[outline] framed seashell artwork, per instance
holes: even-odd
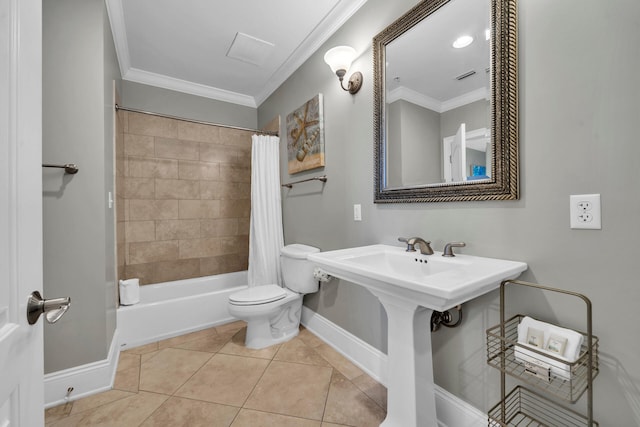
[[[319,168],[325,166],[324,123],[323,118],[323,98],[322,94],[318,94],[306,102],[306,103],[287,115],[286,120],[288,164],[288,174],[294,174],[308,170]]]

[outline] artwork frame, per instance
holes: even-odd
[[[323,95],[320,93],[310,99],[287,115],[286,120],[288,173],[291,175],[310,170],[320,168],[325,166],[324,114],[323,107]]]

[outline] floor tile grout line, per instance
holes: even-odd
[[[173,397],[179,397],[181,396],[176,396],[176,393],[199,372],[203,369],[203,367],[217,354],[215,353],[210,353],[209,352],[210,356],[197,370],[193,372],[193,374],[177,387],[175,391],[172,392],[170,396]]]
[[[273,357],[272,359],[269,359],[269,363],[268,363],[260,376],[254,385],[251,390],[247,395],[242,404],[242,409],[252,409],[250,408],[245,408],[246,403],[254,392],[257,386],[261,380],[264,376],[266,372],[271,365],[273,361]],[[275,358],[275,353],[274,356]]]
[[[310,418],[306,418],[294,415],[249,408],[245,406],[247,402],[255,390],[258,384],[265,374],[269,367],[273,362],[284,363],[289,363],[301,365],[306,366],[313,366],[323,368],[328,368],[332,370],[332,377],[334,368],[331,366],[324,366],[304,364],[286,361],[275,360],[275,353],[274,358],[270,360],[269,364],[268,364],[260,377],[243,403],[242,409],[250,410],[260,412],[272,414],[281,416],[297,418],[312,421],[317,421],[322,424],[326,407],[326,403],[328,398],[329,390],[331,383],[331,379],[329,382],[327,388],[327,393],[325,397],[325,402],[323,405],[323,412],[322,416],[320,420]]]
[[[163,396],[167,396],[167,399],[161,404],[153,411],[143,420],[138,424],[138,427],[141,426],[148,420],[152,417],[154,413],[158,411],[167,401],[171,399],[172,396],[170,396],[162,394]],[[158,394],[160,393],[155,393]]]
[[[357,389],[359,390],[376,405],[386,414],[387,414],[387,409],[365,391],[363,390],[354,383],[352,382]]]
[[[169,397],[168,401],[172,397],[180,397],[175,394],[195,375],[218,353],[216,352],[207,352],[195,350],[190,350],[177,348],[170,346],[156,351],[159,352],[166,349],[170,349],[186,351],[190,351],[210,354],[210,357],[187,379],[177,387],[175,391],[168,395]],[[141,378],[142,370],[142,363],[141,361],[139,375]],[[140,380],[139,378],[138,390],[140,391]],[[191,341],[186,341],[179,344],[184,344]],[[230,336],[229,341],[233,338]],[[158,394],[166,395],[162,393]],[[199,339],[194,339],[193,341]]]
[[[330,394],[332,381],[335,369],[332,365],[331,367],[331,371],[332,370],[326,393],[322,416],[321,419],[321,424],[324,422],[327,406],[329,395]]]
[[[242,408],[238,408],[238,410],[233,418],[230,423],[228,427],[231,427],[234,423],[238,417],[240,413],[242,410]]]
[[[158,410],[169,400],[173,397],[172,395],[168,395],[163,393],[149,391],[143,390],[144,393],[148,393],[167,397],[164,402],[157,407],[154,411],[137,425],[137,427],[141,426],[142,425]],[[140,395],[139,391],[137,394]]]
[[[238,414],[242,411],[242,409],[248,410],[252,410],[260,412],[269,413],[282,416],[292,416],[287,414],[282,414],[274,412],[264,411],[259,411],[255,409],[249,408],[245,406],[247,402],[250,398],[254,392],[257,386],[260,382],[273,362],[286,363],[295,363],[299,365],[310,366],[319,366],[315,365],[305,364],[287,361],[281,361],[275,359],[278,354],[284,347],[284,343],[279,343],[279,347],[273,355],[269,360],[269,362],[260,376],[243,402],[242,407]],[[326,396],[325,398],[325,403],[323,406],[323,414],[321,420],[314,420],[307,418],[299,417],[295,417],[301,419],[313,421],[319,421],[322,425],[324,414],[326,407]],[[330,367],[333,373],[333,368],[331,365]],[[238,354],[233,356],[239,356]],[[327,391],[327,395],[328,397],[328,389]]]
[[[138,355],[139,360],[138,361],[138,378],[137,385],[136,389],[138,394],[140,390],[141,379],[142,371],[142,355]]]
[[[72,409],[69,413],[62,418],[61,419],[70,417],[71,416],[79,415],[86,412],[90,411],[95,410],[102,407],[119,401],[125,399],[132,397],[138,394],[133,392],[121,390],[120,390],[113,389],[108,391],[119,391],[129,393],[129,395],[121,397],[112,401],[107,402],[88,409],[82,410],[80,412],[79,410],[77,414],[72,414],[73,408]],[[75,400],[74,402],[70,402],[71,404],[75,403]],[[90,396],[86,398],[90,398],[92,396]],[[54,422],[58,422],[58,419],[57,421]],[[82,399],[77,399],[80,400]]]
[[[241,410],[250,411],[273,415],[281,417],[289,418],[293,418],[299,420],[303,420],[307,421],[318,422],[321,424],[325,421],[310,418],[306,418],[302,416],[296,415],[287,414],[276,412],[259,409],[247,408],[243,407],[239,409]],[[346,427],[356,427],[352,426],[346,425]],[[341,424],[338,425],[342,426]]]
[[[171,394],[171,396],[180,397],[175,394],[188,382],[199,372],[204,368],[204,366],[208,364],[215,355],[219,354],[219,350],[215,352],[203,352],[205,353],[209,353],[210,357],[186,380]],[[230,336],[228,340],[220,348],[220,349],[229,342],[232,341],[234,335]],[[196,351],[198,350],[193,350],[179,349],[185,351]],[[172,346],[167,348],[173,348]],[[185,343],[180,343],[183,344]],[[199,351],[202,352],[204,351]]]
[[[64,419],[74,416],[84,414],[80,420],[82,421],[93,412],[103,407],[114,403],[119,401],[133,398],[136,396],[140,395],[140,392],[127,392],[131,394],[130,395],[95,407],[84,411],[81,411],[77,414],[72,415],[70,414],[52,423],[51,426],[56,427],[54,426]],[[170,396],[161,393],[144,391],[146,393],[161,395],[170,398]],[[146,419],[142,422],[146,421]],[[142,424],[140,423],[138,426]]]

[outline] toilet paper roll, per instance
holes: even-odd
[[[139,303],[140,299],[139,284],[139,278],[132,278],[134,279],[120,280],[119,283],[120,297],[120,301],[121,305],[131,305]]]

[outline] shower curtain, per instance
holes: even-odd
[[[282,218],[281,201],[279,153],[279,138],[274,136],[260,135],[252,135],[251,176],[251,204],[249,250],[248,283],[250,287],[271,284],[282,285],[280,261],[280,251],[284,244]]]

